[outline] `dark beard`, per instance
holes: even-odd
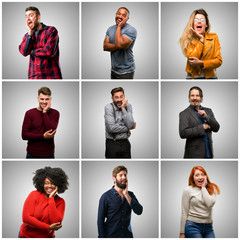
[[[126,187],[126,183],[122,184],[118,181],[116,179],[116,183],[117,187],[119,187],[121,189],[125,189]]]

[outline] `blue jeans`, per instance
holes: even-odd
[[[34,156],[27,152],[26,158],[49,158],[54,159],[55,158],[54,153],[52,156],[44,157]]]
[[[215,238],[215,236],[213,228],[212,223],[206,223],[208,224],[201,223],[197,223],[190,221],[187,220],[185,226],[185,237],[188,238]]]

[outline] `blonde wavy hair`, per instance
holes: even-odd
[[[207,27],[206,28],[205,32],[208,33],[210,32],[210,23],[209,21],[207,12],[203,9],[202,8],[194,11],[193,12],[191,15],[186,27],[185,28],[183,33],[180,39],[179,40],[182,51],[185,56],[186,56],[187,49],[189,45],[192,41],[194,39],[198,39],[196,35],[195,35],[191,29],[191,26],[193,29],[194,19],[196,14],[201,14],[205,16],[206,22]]]

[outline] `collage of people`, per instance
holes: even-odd
[[[184,238],[211,238],[240,239],[239,208],[239,142],[239,82],[239,16],[240,0],[230,1],[219,0],[205,1],[190,0],[184,1],[138,1],[62,0],[42,1],[7,1],[1,1],[1,51],[0,86],[1,151],[0,203],[1,207],[0,238],[45,238],[86,239],[109,238],[173,239]]]

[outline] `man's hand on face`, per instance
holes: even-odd
[[[124,196],[128,195],[128,181],[126,181],[126,187],[122,192]]]
[[[28,34],[32,36],[33,36],[34,32],[34,25],[30,23],[27,21],[26,20],[26,25],[28,29]]]
[[[128,100],[125,98],[122,102],[122,107],[121,105],[122,110],[125,110],[127,103],[128,105]]]
[[[207,118],[207,115],[205,111],[203,110],[198,110],[198,114],[205,119]]]
[[[43,109],[43,113],[46,113],[51,107],[51,99],[49,99],[47,106]]]
[[[123,28],[126,24],[129,18],[127,16],[126,18],[122,18],[124,19],[118,24],[118,27]]]
[[[56,132],[56,130],[53,131],[51,128],[50,130],[46,131],[43,136],[45,140],[46,139],[50,139],[53,138]]]

